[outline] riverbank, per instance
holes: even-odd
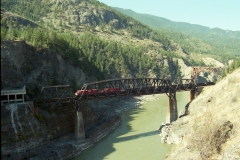
[[[90,147],[103,138],[118,127],[121,123],[121,113],[129,110],[135,108],[141,107],[144,102],[152,100],[159,98],[159,95],[144,95],[146,96],[132,97],[121,97],[121,99],[113,98],[109,99],[105,99],[98,101],[89,101],[89,102],[93,109],[96,114],[104,116],[107,121],[105,121],[96,127],[92,132],[89,137],[82,141],[77,141],[73,133],[65,135],[50,142],[44,145],[34,148],[34,150],[42,150],[42,152],[28,159],[71,159],[80,154],[84,150]]]
[[[156,98],[145,102],[139,107],[121,113],[122,122],[120,126],[115,130],[93,146],[88,149],[84,151],[73,160],[99,160],[108,159],[112,160],[135,159],[142,160],[151,159],[155,160],[156,159],[162,160],[165,156],[171,149],[174,145],[162,144],[161,140],[158,134],[158,129],[160,124],[165,121],[168,103],[169,100],[167,95],[163,94],[158,94]],[[180,111],[183,108],[187,102],[189,97],[189,92],[178,92],[177,95],[178,107]]]
[[[167,160],[172,160],[179,159],[177,160],[196,159],[221,159],[223,160],[240,159],[240,111],[239,113],[240,107],[240,69],[238,69],[213,86],[204,88],[202,93],[190,103],[188,110],[188,115],[180,118],[168,126],[163,127],[160,135],[162,139],[162,142],[172,144],[177,144],[166,157]]]

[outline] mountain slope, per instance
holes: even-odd
[[[195,33],[195,34],[199,33],[206,34],[212,34],[216,36],[222,36],[222,38],[226,37],[227,38],[240,39],[240,31],[222,30],[224,29],[216,28],[211,28],[204,26],[196,24],[192,24],[184,22],[176,22],[169,20],[165,18],[154,16],[155,15],[143,14],[137,13],[133,11],[128,9],[124,9],[115,7],[111,7],[123,13],[136,19],[145,24],[147,24],[152,27],[155,28],[159,28],[171,30],[181,32],[190,34],[191,33]]]
[[[162,31],[164,30],[166,34],[170,34],[170,37],[174,37],[175,32],[180,33],[182,33],[189,36],[197,38],[212,44],[215,47],[212,49],[216,50],[210,54],[216,54],[218,53],[231,55],[238,56],[240,55],[240,31],[237,31],[223,30],[219,28],[211,28],[195,24],[191,24],[182,22],[174,22],[164,18],[151,15],[147,14],[140,14],[128,9],[125,9],[114,7],[113,8],[127,15],[132,17],[149,26],[153,28],[159,29]],[[178,43],[179,43],[179,41],[175,39]],[[212,51],[207,51],[210,52]]]
[[[180,160],[185,160],[187,156],[190,159],[239,159],[240,157],[239,153],[240,147],[239,148],[240,136],[240,121],[239,123],[240,113],[239,111],[240,107],[239,93],[240,87],[240,68],[235,70],[235,71],[228,75],[214,86],[209,87],[205,87],[200,95],[190,103],[189,108],[188,115],[180,118],[169,126],[164,129],[168,134],[165,138],[164,136],[161,138],[168,140],[169,143],[178,143],[166,157],[166,159],[171,160],[179,159]]]

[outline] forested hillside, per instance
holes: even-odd
[[[176,59],[180,58],[184,60],[187,65],[205,65],[201,59],[205,55],[195,56],[198,54],[208,54],[208,51],[212,49],[211,45],[198,41],[191,42],[191,39],[186,38],[179,43],[177,39],[168,32],[162,31],[157,31],[132,18],[125,15],[95,0],[74,0],[76,1],[53,0],[49,1],[45,0],[1,0],[1,40],[23,40],[35,47],[39,49],[47,48],[56,50],[64,59],[79,67],[90,76],[100,79],[123,77],[155,77],[164,78],[169,77],[173,79],[181,77],[181,73]],[[200,46],[197,51],[195,46]]]
[[[133,46],[125,44],[118,43],[113,41],[108,41],[100,39],[99,37],[89,32],[85,32],[78,37],[78,36],[71,33],[58,33],[50,29],[44,29],[40,27],[32,28],[29,25],[25,27],[20,28],[16,27],[15,23],[11,24],[12,21],[10,17],[10,20],[5,22],[7,26],[1,26],[1,36],[2,40],[6,39],[11,40],[17,39],[18,40],[24,40],[38,48],[52,48],[56,50],[65,60],[70,61],[73,65],[77,65],[83,70],[87,71],[90,76],[94,76],[98,79],[110,78],[112,74],[118,77],[129,77],[133,76],[140,77],[149,75],[149,70],[158,75],[162,78],[170,74],[169,68],[162,68],[154,62],[154,60],[142,53],[148,48],[139,46]],[[181,74],[174,74],[177,67],[177,62],[172,62],[172,64],[175,68],[172,73],[173,77],[175,78]],[[168,55],[171,61],[172,61],[173,55],[165,53],[166,54],[160,54],[161,56]]]

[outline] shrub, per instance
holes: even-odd
[[[229,137],[230,131],[232,130],[233,126],[231,122],[227,121],[221,124],[222,123],[215,123],[213,115],[209,112],[206,112],[203,116],[197,117],[194,122],[193,131],[191,135],[190,140],[194,147],[195,148],[199,151],[201,156],[203,160],[210,158],[213,154],[219,154],[221,150],[221,145],[226,142],[226,141]]]

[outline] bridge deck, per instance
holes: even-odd
[[[75,96],[74,96],[66,92],[70,90],[68,85],[60,86],[55,86],[45,87],[42,89],[42,93],[45,93],[45,97],[43,94],[42,98],[35,101],[35,106],[42,106],[43,104],[56,102],[65,103],[72,103],[77,100],[98,99],[115,97],[132,96],[148,95],[155,94],[160,94],[178,92],[185,91],[196,90],[198,86],[207,86],[216,84],[212,82],[204,83],[196,83],[191,79],[184,79],[176,80],[172,83],[168,80],[164,79],[148,78],[138,78],[136,79],[117,79],[101,81],[84,84],[82,88],[79,93],[79,95],[77,91]]]
[[[140,88],[128,89],[121,90],[118,92],[99,92],[96,94],[84,94],[76,96],[76,99],[86,100],[87,99],[97,99],[114,97],[131,96],[149,95],[156,94],[163,94],[173,92],[181,92],[185,91],[196,90],[197,88],[197,86],[204,86],[214,85],[215,83],[210,82],[208,83],[198,83],[196,87],[196,85],[191,84],[185,85],[172,85],[169,87],[170,86],[154,87],[144,87]]]

